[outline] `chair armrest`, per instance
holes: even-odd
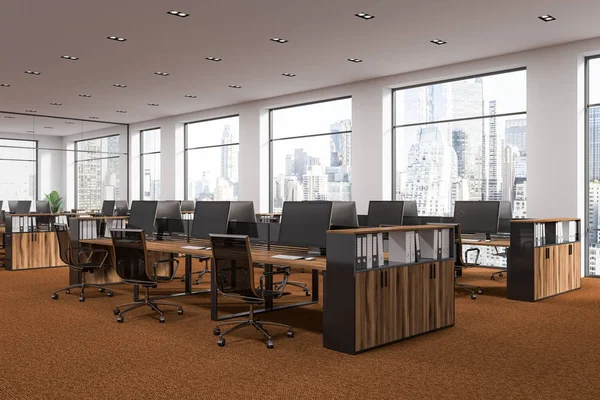
[[[259,279],[259,288],[262,290],[264,286],[263,285],[264,278],[268,276],[280,275],[284,275],[283,281],[281,283],[278,290],[274,290],[279,293],[281,297],[284,291],[287,284],[290,273],[290,267],[281,267],[285,269],[281,269],[277,271],[273,271],[269,272],[265,271]],[[264,297],[264,289],[263,291],[263,299]]]
[[[179,260],[175,259],[169,259],[165,260],[159,260],[154,263],[153,268],[155,280],[157,281],[157,273],[156,268],[159,264],[170,263],[174,263],[174,266],[173,271],[170,277],[170,281],[172,281],[173,280],[179,265]]]
[[[108,251],[104,249],[83,249],[79,247],[75,249],[81,249],[78,253],[78,263],[81,264],[81,256],[84,254],[90,254],[85,262],[85,263],[89,263],[89,262],[94,254],[104,254],[104,256],[99,266],[103,266],[108,256]]]

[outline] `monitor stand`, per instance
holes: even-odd
[[[477,233],[474,235],[474,239],[482,241],[485,240],[491,240],[491,234],[489,233]]]
[[[314,257],[320,257],[318,256],[324,255],[323,254],[320,248],[312,247],[308,249],[307,256]]]

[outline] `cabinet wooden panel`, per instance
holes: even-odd
[[[18,233],[12,235],[12,269],[15,270],[61,266],[65,266],[60,257],[58,242],[54,232],[38,232],[36,233]]]
[[[558,293],[558,273],[556,269],[555,254],[558,250],[555,246],[549,246],[545,247],[539,247],[534,249],[534,293],[535,299],[546,298],[544,297],[552,296]]]
[[[32,243],[33,243],[31,235],[27,234],[12,234],[12,270],[26,269],[33,268],[33,260],[31,256],[32,250],[31,252]]]
[[[409,286],[403,288],[407,296],[406,306],[403,315],[403,337],[407,337],[419,334],[425,331],[429,330],[429,298],[431,274],[431,264],[420,264],[406,267],[408,271],[407,284]]]
[[[534,296],[534,301],[576,289],[581,288],[580,259],[580,243],[571,243],[551,246],[535,248],[534,261],[534,283],[535,287]]]
[[[451,261],[446,261],[432,264],[433,270],[433,279],[430,280],[430,292],[429,313],[430,317],[429,324],[429,329],[437,329],[454,324],[454,263]]]
[[[580,243],[574,243],[572,244],[565,244],[557,246],[558,255],[557,260],[559,263],[557,270],[558,289],[558,293],[569,291],[575,289],[580,288],[581,284],[580,269]]]

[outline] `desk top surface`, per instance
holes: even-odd
[[[510,247],[510,238],[502,239],[496,238],[489,241],[475,239],[471,236],[463,236],[461,237],[462,245],[467,246],[475,246],[498,247]]]
[[[322,271],[326,270],[326,256],[315,257],[315,260],[310,261],[302,259],[297,260],[277,259],[272,256],[281,254],[290,255],[297,255],[302,256],[306,254],[306,250],[302,249],[280,248],[273,246],[273,250],[268,250],[261,248],[252,247],[252,257],[254,262],[288,266],[295,268],[314,269]],[[175,253],[198,256],[212,257],[212,252],[208,250],[195,249],[189,247],[210,246],[209,240],[195,240],[189,243],[184,240],[150,240],[146,242],[147,251],[155,251],[169,253]],[[111,239],[105,238],[100,239],[81,240],[80,243],[107,246],[112,246]]]

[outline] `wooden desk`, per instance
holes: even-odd
[[[493,247],[502,247],[506,248],[510,247],[510,238],[502,239],[493,239],[489,241],[481,240],[475,240],[471,237],[465,237],[464,234],[461,238],[462,246],[470,246]]]

